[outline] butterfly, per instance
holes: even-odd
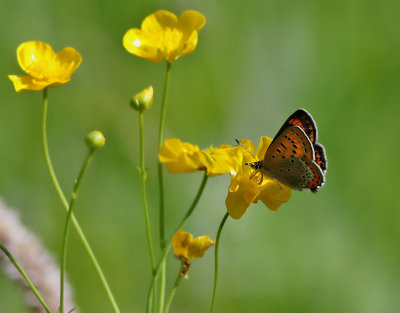
[[[314,192],[324,185],[327,166],[327,162],[325,148],[317,142],[317,128],[314,120],[310,114],[304,109],[299,109],[290,116],[282,126],[267,149],[263,160],[251,163],[245,163],[257,171],[252,176],[259,172],[263,175],[274,178],[283,184],[293,189],[300,190],[307,188]],[[261,176],[261,184],[263,178]]]

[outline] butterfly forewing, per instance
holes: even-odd
[[[291,126],[297,126],[301,128],[306,134],[307,136],[313,144],[317,141],[317,128],[314,120],[312,117],[306,110],[302,109],[299,109],[291,115],[285,122],[280,129],[275,137],[277,137],[286,129]]]

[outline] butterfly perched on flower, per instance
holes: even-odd
[[[281,183],[293,189],[300,190],[307,188],[314,192],[324,185],[327,166],[327,162],[325,148],[317,142],[317,128],[314,120],[310,114],[304,109],[299,109],[290,116],[281,127],[266,151],[263,160],[246,164],[256,170],[252,177],[257,173],[276,179]],[[261,184],[263,178],[261,176]]]

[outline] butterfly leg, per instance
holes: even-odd
[[[255,170],[251,175],[249,178],[250,181],[256,174],[260,172],[259,170]]]
[[[282,191],[283,188],[282,187],[277,179],[275,177],[275,180],[277,184],[281,191]]]
[[[258,185],[261,185],[263,181],[263,174],[264,173],[260,172],[261,173],[261,177],[259,183],[258,181]]]

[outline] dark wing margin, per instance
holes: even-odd
[[[299,109],[293,113],[285,122],[280,129],[276,135],[274,139],[278,137],[284,130],[285,129],[290,126],[297,126],[301,128],[306,134],[310,140],[313,144],[316,143],[318,134],[317,133],[317,128],[314,120],[310,113],[303,109]]]
[[[325,173],[327,169],[327,161],[326,157],[325,148],[320,144],[315,142],[314,147],[315,161],[319,166],[321,169],[323,173]]]

